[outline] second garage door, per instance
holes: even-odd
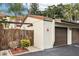
[[[62,46],[67,44],[67,28],[60,27],[56,27],[55,30],[55,41],[54,46]]]
[[[79,29],[72,29],[72,43],[79,43]]]

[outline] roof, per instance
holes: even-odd
[[[53,20],[48,20],[53,18],[50,18],[44,16],[34,15],[30,15],[28,16],[19,16],[17,17],[18,21],[20,18],[22,21],[21,25],[20,23],[20,28],[24,22],[27,18],[28,17],[36,18],[38,20],[51,21]],[[61,24],[64,25],[62,24],[73,25],[79,25],[79,23],[71,22],[72,21],[67,21],[59,19],[54,19],[57,24]]]
[[[36,19],[44,20],[46,17],[44,16],[35,15],[31,15],[27,17],[37,18]]]
[[[42,20],[51,22],[53,20],[48,20],[53,18],[44,17],[46,16],[34,15],[30,15],[28,16],[27,16],[22,20],[23,24],[27,18],[28,17],[36,18],[38,20]],[[21,25],[20,28],[22,25],[21,23]]]
[[[79,23],[70,21],[62,20],[59,22],[56,21],[55,23],[65,25],[63,24],[70,25],[78,25],[79,27]]]
[[[27,17],[29,17],[36,18],[38,20],[42,20],[52,22],[52,18],[47,17],[43,16],[35,15],[31,15]]]
[[[23,24],[27,17],[37,18],[35,19],[40,20],[48,21],[52,22],[52,18],[45,17],[45,16],[34,15],[30,15],[26,17],[25,17],[23,21]],[[66,21],[62,19],[54,19],[56,23],[60,24],[64,25],[62,24],[73,25],[79,25],[79,23],[68,21]],[[50,19],[51,19],[51,20],[50,21]],[[22,24],[21,25],[22,27]]]

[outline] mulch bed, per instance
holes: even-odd
[[[20,48],[16,48],[14,49],[10,49],[13,55],[14,54],[20,53],[24,52],[29,51],[28,49]]]

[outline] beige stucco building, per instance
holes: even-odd
[[[52,47],[56,46],[60,46],[69,45],[73,43],[79,43],[79,38],[78,34],[79,32],[78,27],[79,29],[79,24],[77,23],[65,21],[60,19],[61,20],[57,19],[53,19],[46,17],[42,16],[38,16],[32,15],[30,16],[28,16],[27,19],[25,19],[24,23],[32,23],[34,25],[29,27],[27,26],[29,25],[25,25],[23,24],[21,27],[21,29],[28,30],[34,30],[34,45],[32,46],[42,49],[54,48]]]

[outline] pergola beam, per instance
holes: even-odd
[[[0,23],[7,23],[18,24],[24,24],[28,25],[29,24],[33,24],[31,23],[27,23],[17,22],[5,21],[0,21]]]

